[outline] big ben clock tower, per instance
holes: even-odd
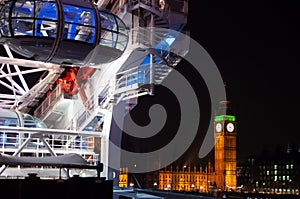
[[[236,175],[236,119],[234,115],[228,113],[228,109],[229,101],[220,101],[221,108],[226,108],[226,114],[216,115],[214,121],[214,134],[215,144],[214,148],[215,168],[216,181],[217,187],[223,190],[228,190],[232,189],[235,190],[237,184]]]

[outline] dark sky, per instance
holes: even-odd
[[[231,103],[231,110],[237,117],[237,158],[241,159],[254,155],[259,155],[266,150],[271,153],[282,147],[285,151],[288,144],[294,144],[300,148],[300,130],[295,127],[300,122],[299,107],[300,100],[297,67],[299,67],[299,23],[300,15],[294,2],[278,3],[274,1],[230,1],[202,0],[189,0],[189,22],[190,36],[198,42],[210,55],[216,64],[226,85],[227,96]],[[166,128],[152,139],[134,139],[123,135],[123,140],[129,151],[133,148],[140,152],[152,151],[164,146],[167,141],[172,139],[179,122],[177,101],[162,88],[158,86],[155,91],[155,95],[151,97],[147,96],[140,98],[138,106],[130,113],[138,124],[145,125],[150,121],[145,114],[150,104],[160,103],[164,104],[169,113]],[[201,119],[197,136],[191,146],[182,157],[178,159],[177,164],[194,163],[198,161],[198,153],[208,126],[208,118],[212,112],[210,110],[210,102],[207,89],[203,80],[187,62],[183,61],[175,68],[188,79],[199,97]],[[207,157],[213,158],[213,151]]]
[[[289,142],[300,146],[300,130],[296,127],[299,122],[299,79],[298,74],[300,45],[299,40],[299,24],[300,14],[294,1],[242,1],[190,0],[189,10],[191,37],[197,40],[208,52],[218,67],[227,86],[227,94],[232,104],[232,110],[236,113],[238,124],[238,157],[245,157],[252,154],[260,153],[265,146],[271,152],[280,144],[285,147]]]

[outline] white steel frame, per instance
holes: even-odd
[[[42,93],[43,89],[47,88],[47,84],[55,78],[53,77],[62,72],[60,65],[42,62],[22,59],[14,58],[12,53],[10,49],[7,44],[2,44],[8,56],[6,57],[0,56],[0,104],[0,108],[10,109],[14,109],[20,105],[19,109],[24,107],[35,98]],[[43,71],[48,71],[48,74],[42,79],[40,79],[39,83],[30,88],[29,87],[30,75],[35,75],[36,73]],[[11,92],[8,93],[3,93],[1,87],[4,87]],[[12,72],[12,66],[15,72]],[[24,78],[26,74],[27,78]]]

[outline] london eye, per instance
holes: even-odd
[[[101,7],[87,0],[4,0],[0,13],[0,132],[2,148],[2,153],[36,156],[52,156],[73,152],[79,153],[86,159],[92,157],[92,163],[100,160],[105,165],[103,175],[109,179],[115,178],[117,171],[107,166],[111,161],[110,157],[117,159],[119,154],[112,154],[109,141],[112,131],[118,136],[112,118],[113,112],[117,112],[119,108],[127,113],[137,105],[137,98],[144,95],[153,94],[153,85],[162,83],[164,79],[188,52],[188,43],[185,37],[181,37],[177,32],[184,32],[187,21],[187,0],[177,1],[173,4],[165,4],[165,1],[157,0],[101,1]],[[0,170],[0,175],[7,175],[16,171]],[[105,2],[110,4],[112,12],[105,8]],[[28,141],[29,147],[21,148]],[[138,35],[132,34],[133,30],[137,30]],[[149,49],[150,37],[153,43]],[[157,28],[157,32],[153,31],[153,27]],[[120,142],[121,136],[116,141]]]

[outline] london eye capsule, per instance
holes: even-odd
[[[121,56],[127,46],[128,40],[128,33],[125,25],[119,17],[107,11],[98,9],[94,4],[87,0],[10,0],[5,2],[1,10],[0,17],[0,43],[8,45],[11,51],[18,55],[22,58],[59,64],[85,66],[91,66],[109,62]]]

